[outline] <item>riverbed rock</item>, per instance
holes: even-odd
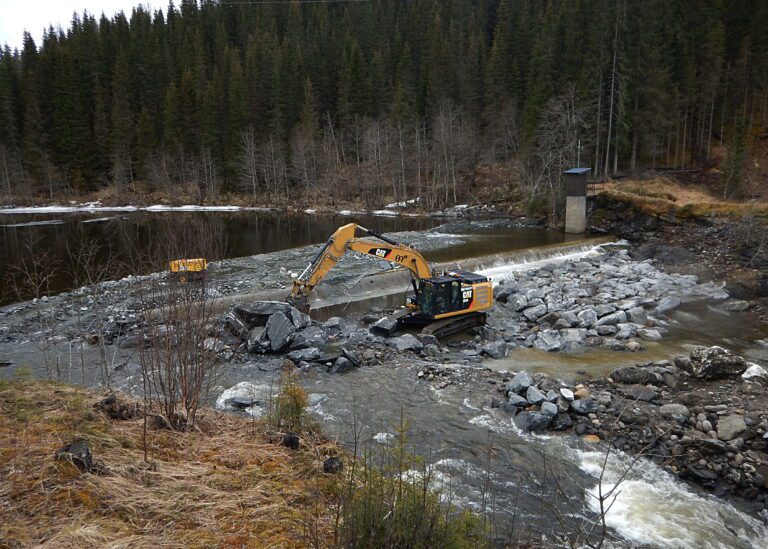
[[[666,404],[660,407],[660,412],[663,418],[667,419],[671,419],[682,425],[685,424],[690,416],[690,412],[686,406],[678,403],[669,403],[671,404]]]
[[[598,316],[594,309],[584,309],[577,314],[578,319],[579,318],[581,326],[589,328],[593,327],[598,321]]]
[[[527,372],[520,372],[515,375],[506,385],[506,390],[512,393],[520,394],[526,391],[533,384],[533,380]]]
[[[311,347],[303,349],[297,350],[292,351],[287,354],[287,357],[297,363],[302,361],[311,362],[316,360],[321,356],[320,350],[316,347]]]
[[[574,400],[574,393],[571,389],[567,388],[560,388],[559,391],[563,398],[568,401],[570,402]]]
[[[647,384],[656,380],[655,376],[650,371],[634,366],[618,368],[611,372],[610,377],[614,382],[627,385],[638,384]]]
[[[557,431],[561,431],[565,430],[569,428],[573,425],[573,421],[568,413],[558,413],[552,420],[549,426],[549,429]]]
[[[517,288],[516,285],[506,285],[504,286],[498,286],[494,290],[494,296],[497,301],[502,303],[506,303],[511,295],[517,292]]]
[[[625,323],[627,319],[626,311],[620,310],[602,317],[598,320],[596,325],[599,327],[602,326],[614,326],[621,323]]]
[[[550,416],[540,412],[526,412],[528,411],[519,413],[514,419],[515,423],[521,430],[533,432],[546,430],[553,418]]]
[[[591,398],[584,398],[571,402],[571,409],[575,412],[579,414],[584,415],[596,412],[598,408],[598,403]]]
[[[547,415],[551,417],[555,417],[558,413],[558,409],[557,405],[551,402],[542,402],[541,405],[541,414]]]
[[[511,391],[509,394],[507,403],[512,406],[519,407],[526,407],[530,404],[527,399]]]
[[[523,311],[523,315],[530,321],[534,321],[541,317],[547,313],[547,306],[542,304],[527,308]]]
[[[627,310],[626,313],[628,321],[638,324],[643,325],[647,322],[647,313],[643,307],[638,306]]]
[[[83,472],[90,472],[94,467],[92,455],[88,445],[87,441],[83,439],[79,439],[65,445],[58,450],[56,454],[56,459],[64,461],[68,461],[74,465]]]
[[[270,316],[265,327],[266,333],[270,343],[270,348],[272,352],[279,352],[286,348],[293,339],[296,329],[292,322],[285,313],[279,312]]]
[[[743,417],[735,414],[720,417],[717,423],[717,435],[720,440],[725,441],[729,441],[735,439],[740,434],[744,432],[747,428],[746,422]]]
[[[655,309],[656,313],[663,314],[670,312],[675,309],[681,305],[681,301],[678,297],[674,296],[668,296],[661,299],[658,303]]]
[[[712,380],[730,378],[736,378],[742,375],[748,367],[746,362],[743,357],[734,354],[729,350],[716,346],[711,347],[695,347],[691,353],[692,370],[694,376],[700,379]]]
[[[526,398],[530,403],[535,405],[539,405],[546,400],[545,396],[537,387],[533,385],[527,388],[526,394]]]
[[[312,323],[310,316],[297,310],[296,308],[291,307],[289,313],[290,318],[295,327],[299,330],[309,327]]]
[[[276,301],[256,301],[249,304],[238,304],[233,308],[233,312],[246,324],[251,328],[258,326],[265,326],[270,316],[279,312],[286,314],[290,313],[292,307],[289,303]]]
[[[331,369],[331,373],[345,373],[352,370],[354,367],[354,363],[344,356],[340,356],[342,357],[337,358],[333,365]]]
[[[409,350],[417,352],[421,350],[425,346],[413,335],[408,333],[400,336],[391,340],[391,344],[400,351],[404,351]]]
[[[508,345],[505,341],[501,340],[488,343],[482,347],[482,353],[490,357],[495,359],[499,359],[503,358],[507,356],[509,351],[508,349]]]
[[[374,334],[388,337],[398,329],[398,320],[390,316],[386,316],[381,318],[372,324],[369,329]]]
[[[659,331],[655,329],[650,329],[642,328],[637,330],[637,335],[644,340],[649,341],[661,341],[662,337]]]
[[[620,392],[630,399],[648,402],[655,401],[658,397],[658,393],[651,387],[636,384],[627,386],[620,389]]]
[[[556,330],[543,330],[538,333],[533,345],[537,348],[546,351],[559,351],[563,346],[563,341],[560,336],[560,333]]]

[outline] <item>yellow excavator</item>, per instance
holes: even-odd
[[[309,312],[309,295],[336,263],[350,250],[403,266],[410,272],[413,291],[406,295],[405,308],[373,325],[372,330],[388,336],[402,326],[421,326],[422,332],[439,338],[484,324],[486,320],[486,312],[492,308],[492,285],[489,278],[479,274],[461,270],[447,271],[440,274],[434,273],[423,256],[412,247],[399,243],[356,224],[352,223],[341,227],[332,235],[306,269],[294,281],[289,301],[302,312]],[[364,238],[371,237],[377,240]]]

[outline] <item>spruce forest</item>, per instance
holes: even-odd
[[[48,28],[40,44],[26,34],[21,51],[5,47],[0,56],[0,194],[6,202],[27,198],[64,199],[106,191],[117,198],[144,188],[175,200],[182,196],[205,202],[236,193],[258,204],[362,203],[370,207],[419,197],[425,207],[440,208],[471,197],[473,180],[480,168],[493,169],[543,211],[552,211],[561,192],[560,172],[578,164],[592,168],[592,176],[600,178],[652,169],[706,167],[725,153],[729,195],[738,195],[748,145],[768,124],[768,1],[759,0],[297,0],[285,2],[186,0],[152,12],[142,7],[109,18],[87,13],[75,14],[67,29]]]

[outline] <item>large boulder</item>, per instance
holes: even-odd
[[[519,294],[514,294],[508,297],[506,302],[506,306],[516,312],[519,312],[525,309],[528,305],[528,301],[527,297],[523,295],[518,293]]]
[[[655,310],[657,314],[662,314],[670,312],[680,306],[681,302],[679,298],[674,296],[667,296],[669,297],[662,298],[657,305]]]
[[[717,423],[717,433],[719,440],[726,441],[732,440],[745,431],[747,427],[743,417],[738,415],[728,415],[720,418]]]
[[[494,296],[496,300],[502,303],[506,303],[511,295],[517,292],[517,288],[516,285],[506,285],[504,286],[497,286],[494,290]]]
[[[522,314],[530,321],[534,321],[541,317],[547,313],[547,309],[546,305],[541,304],[525,309]]]
[[[238,304],[233,308],[233,312],[244,322],[250,327],[259,326],[265,326],[270,316],[276,313],[281,312],[288,315],[293,307],[289,303],[276,301],[257,301],[249,304]]]
[[[410,350],[416,352],[421,350],[424,345],[413,335],[408,333],[400,336],[392,340],[391,344],[397,348],[397,350],[402,351]]]
[[[492,358],[497,359],[505,358],[508,354],[508,345],[505,341],[501,340],[500,341],[496,341],[485,344],[482,348],[482,353]]]
[[[690,357],[694,376],[701,379],[711,380],[729,378],[736,378],[742,375],[747,369],[748,365],[744,358],[734,354],[729,350],[716,346],[711,347],[697,347],[692,350]]]
[[[513,393],[520,394],[526,391],[529,387],[533,385],[533,380],[527,372],[520,372],[515,375],[506,385],[506,389],[509,393]]]
[[[541,414],[547,415],[551,417],[555,417],[558,413],[558,406],[551,402],[543,402],[541,405]]]
[[[644,340],[649,341],[659,341],[662,337],[659,331],[655,329],[650,329],[642,328],[637,330],[637,335]]]
[[[537,387],[533,385],[527,388],[526,395],[526,400],[532,404],[539,405],[546,401],[546,397]]]
[[[626,311],[620,310],[602,317],[597,322],[596,326],[605,326],[607,325],[614,326],[625,323],[627,319]]]
[[[519,428],[525,431],[542,431],[546,429],[552,421],[553,417],[540,412],[522,412],[516,416],[515,415],[514,421]]]
[[[321,354],[319,349],[316,347],[311,347],[292,351],[287,355],[288,358],[296,363],[303,361],[310,362],[315,361],[320,358]]]
[[[270,344],[266,334],[266,328],[259,326],[257,326],[250,330],[246,345],[247,351],[251,353],[261,353],[268,352],[270,348]]]
[[[577,314],[581,326],[588,328],[595,326],[598,320],[598,316],[594,309],[584,309]]]
[[[656,381],[656,379],[652,372],[635,366],[619,368],[612,371],[610,375],[614,382],[628,385],[637,384],[645,385]]]
[[[223,326],[225,330],[240,340],[245,341],[248,339],[249,331],[248,327],[234,311],[230,311],[223,317]]]
[[[533,345],[537,348],[546,351],[558,351],[564,346],[558,330],[543,330],[538,333]]]
[[[690,412],[687,407],[682,404],[676,403],[662,405],[660,408],[661,415],[666,419],[672,419],[681,424],[685,424],[690,416]]]
[[[342,356],[335,360],[330,373],[345,373],[352,370],[354,367],[354,363],[344,356]]]
[[[272,352],[279,352],[286,348],[291,343],[296,331],[296,327],[286,314],[281,311],[270,316],[266,325],[266,333],[270,343],[270,348]]]
[[[636,324],[643,325],[647,322],[647,314],[644,308],[638,306],[627,310],[626,313],[628,321]]]
[[[393,334],[398,329],[398,323],[397,319],[391,316],[386,316],[381,318],[372,324],[369,329],[374,334],[387,337]]]

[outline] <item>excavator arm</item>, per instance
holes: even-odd
[[[432,272],[427,262],[421,254],[412,248],[394,241],[358,225],[352,223],[340,227],[323,246],[317,255],[300,276],[293,281],[291,300],[299,309],[308,309],[308,297],[311,292],[342,257],[350,250],[401,265],[410,271],[414,279],[418,280],[432,276]],[[379,240],[369,240],[361,237],[367,236],[373,237]]]

